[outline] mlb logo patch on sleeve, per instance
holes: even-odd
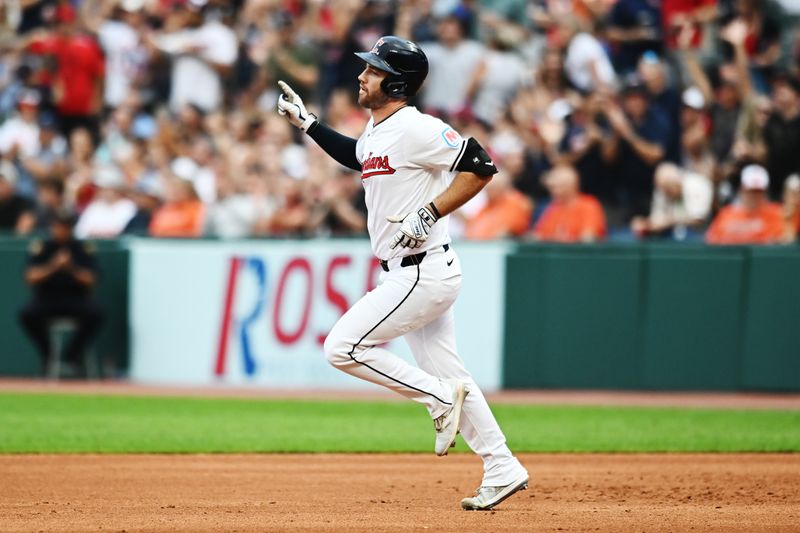
[[[450,147],[454,149],[459,147],[461,141],[461,137],[456,131],[449,127],[443,130],[441,134],[446,144]]]

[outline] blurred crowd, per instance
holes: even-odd
[[[501,170],[483,192],[451,217],[451,234],[476,240],[508,237],[565,242],[650,239],[703,240],[713,243],[796,243],[800,213],[800,0],[527,0],[0,0],[0,230],[26,234],[43,230],[65,210],[77,216],[76,235],[82,238],[112,238],[125,234],[177,237],[319,236],[364,234],[367,216],[359,174],[341,167],[275,113],[277,79],[287,81],[316,113],[338,131],[357,138],[369,116],[355,104],[361,63],[352,53],[370,49],[380,35],[393,34],[419,42],[430,60],[430,75],[412,104],[445,120],[465,136],[474,136],[489,150]]]

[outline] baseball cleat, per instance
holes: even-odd
[[[460,428],[460,419],[465,398],[469,391],[464,383],[457,380],[443,380],[454,388],[452,406],[447,412],[434,420],[434,425],[436,432],[435,451],[438,456],[442,456],[447,455],[449,448],[454,446],[456,437]]]
[[[461,502],[462,509],[467,510],[490,510],[518,491],[527,489],[529,478],[526,473],[523,477],[505,486],[491,487],[482,486],[478,488],[474,497],[464,498]]]

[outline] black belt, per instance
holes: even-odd
[[[400,266],[403,267],[420,264],[428,252],[424,251],[417,254],[412,255],[403,257]],[[388,261],[384,260],[379,260],[380,265],[385,272],[389,272]],[[449,249],[449,244],[443,245],[443,249],[446,253]]]

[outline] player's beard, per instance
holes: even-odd
[[[358,104],[364,108],[373,110],[383,107],[389,103],[390,99],[384,92],[379,90],[375,93],[369,93],[359,94],[358,99]]]

